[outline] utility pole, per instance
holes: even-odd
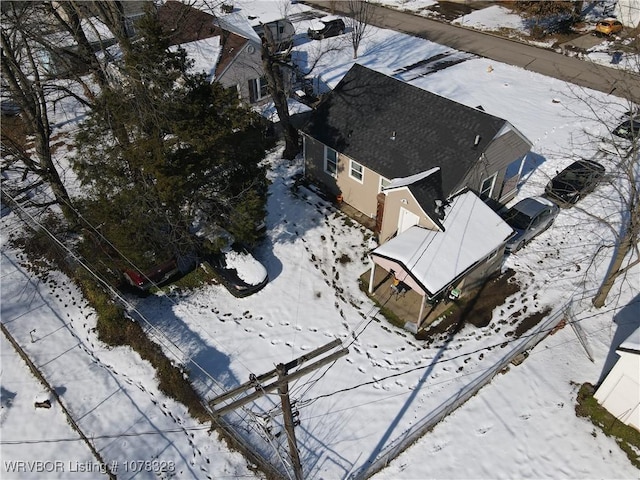
[[[303,472],[298,450],[294,427],[300,423],[294,417],[289,396],[289,382],[308,374],[321,367],[335,361],[348,353],[348,348],[343,348],[305,367],[300,368],[291,373],[290,371],[308,361],[342,345],[341,340],[337,339],[285,364],[279,363],[275,369],[258,376],[251,375],[249,381],[236,388],[222,394],[209,401],[209,405],[212,409],[212,414],[217,417],[221,416],[257,399],[277,389],[282,405],[284,425],[287,437],[291,460],[296,480],[303,480]],[[218,404],[238,396],[242,397],[216,409]],[[277,380],[267,384],[262,384],[277,376]],[[254,389],[251,394],[247,391]]]
[[[288,442],[291,460],[293,467],[296,480],[303,480],[302,470],[302,466],[300,461],[294,427],[294,422],[289,395],[289,386],[287,381],[284,381],[287,373],[286,366],[283,364],[278,364],[276,368],[278,372],[279,381],[283,382],[278,388],[278,392],[280,396],[282,405],[284,425]]]

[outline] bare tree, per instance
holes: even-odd
[[[640,231],[640,131],[631,129],[628,137],[624,140],[613,135],[605,141],[608,145],[607,150],[615,167],[609,175],[616,194],[615,203],[620,207],[614,218],[598,218],[597,220],[607,226],[611,233],[612,240],[601,247],[612,250],[610,261],[607,271],[596,294],[592,299],[593,305],[598,308],[603,306],[616,282],[627,275],[631,269],[640,263],[640,252],[638,246]],[[632,105],[629,111],[632,117],[637,106]],[[636,109],[635,114],[640,115]]]
[[[300,150],[300,144],[298,132],[291,122],[288,105],[287,94],[285,87],[284,74],[291,67],[278,51],[277,45],[269,28],[264,28],[264,36],[262,39],[262,47],[261,51],[263,71],[267,79],[268,88],[276,109],[282,129],[285,141],[285,148],[283,154],[283,158],[288,159],[294,159]]]
[[[21,135],[13,135],[11,131],[3,131],[2,139],[3,171],[14,170],[24,182],[31,172],[42,180],[32,182],[31,187],[47,183],[69,224],[75,224],[77,217],[53,160],[50,142],[53,130],[50,120],[50,109],[64,98],[70,96],[86,107],[94,108],[98,91],[110,88],[103,61],[98,59],[98,52],[105,50],[112,38],[103,38],[98,24],[105,24],[122,49],[126,50],[130,45],[121,2],[82,2],[70,0],[62,2],[4,2],[2,12],[2,57],[3,87],[20,109],[20,121],[36,147],[32,149]],[[17,191],[29,191],[28,183],[16,187]],[[126,133],[117,137],[126,142]],[[52,202],[40,202],[41,207]],[[113,129],[123,132],[116,124]]]
[[[605,227],[604,233],[593,256],[592,265],[603,261],[608,264],[597,291],[592,298],[592,304],[598,308],[604,306],[613,288],[626,278],[633,268],[640,264],[640,251],[638,245],[640,234],[640,131],[636,125],[640,118],[640,99],[635,96],[634,89],[637,81],[635,77],[640,67],[637,47],[630,47],[626,54],[630,69],[626,80],[615,82],[615,92],[618,98],[608,95],[595,94],[585,89],[575,88],[573,94],[589,112],[586,122],[599,124],[596,133],[590,127],[585,130],[585,138],[589,145],[571,145],[571,153],[582,151],[585,146],[592,148],[595,142],[598,146],[598,151],[593,159],[603,163],[607,170],[604,180],[605,185],[602,191],[606,192],[599,203],[604,206],[602,213],[592,209],[582,209],[579,204],[575,208],[595,222]]]
[[[368,0],[348,0],[347,9],[347,25],[350,30],[350,38],[353,49],[353,57],[354,59],[358,57],[358,51],[362,41],[364,38],[373,19],[374,13],[374,5]]]
[[[30,3],[12,3],[3,11],[3,24],[0,36],[2,75],[12,99],[20,107],[21,115],[25,122],[27,133],[33,136],[34,146],[33,150],[4,134],[2,138],[3,170],[18,161],[23,167],[23,179],[32,172],[49,185],[56,201],[68,222],[73,226],[77,223],[77,215],[71,205],[71,200],[53,160],[50,142],[51,138],[47,92],[49,85],[40,65],[38,48],[21,30],[18,26],[36,22],[34,4]]]

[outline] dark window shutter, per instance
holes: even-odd
[[[256,79],[252,79],[248,81],[249,91],[249,97],[250,103],[255,103],[257,99],[256,83]]]

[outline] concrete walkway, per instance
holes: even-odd
[[[593,63],[491,34],[441,22],[372,4],[375,9],[373,25],[402,32],[470,53],[552,77],[580,86],[615,95],[640,104],[640,72],[632,73]],[[332,6],[337,13],[346,14],[348,2],[321,0],[312,0],[304,2],[328,11]]]

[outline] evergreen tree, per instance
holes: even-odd
[[[207,81],[204,75],[188,73],[190,63],[181,49],[169,50],[167,40],[153,15],[149,15],[137,26],[142,38],[130,45],[120,69],[121,80],[118,86],[104,89],[77,138],[78,152],[73,165],[90,195],[84,205],[85,213],[116,247],[143,268],[172,256],[195,252],[201,247],[192,230],[194,223],[219,226],[228,229],[240,241],[251,244],[256,238],[255,225],[263,221],[266,196],[266,176],[260,161],[264,155],[263,130],[259,117],[241,105],[236,93]],[[114,124],[125,131],[113,131]]]

